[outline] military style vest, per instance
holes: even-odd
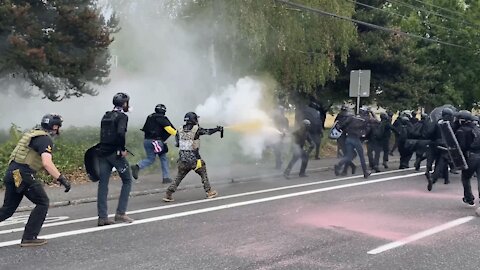
[[[199,138],[195,139],[195,136],[200,126],[196,125],[195,124],[190,131],[185,131],[182,126],[178,131],[179,135],[179,150],[184,151],[191,151],[198,150],[200,146],[200,140]]]
[[[20,164],[25,164],[29,166],[32,170],[37,171],[43,168],[42,160],[40,154],[35,151],[29,147],[30,141],[31,143],[32,138],[45,135],[50,136],[46,131],[38,129],[34,129],[24,134],[20,140],[11,154],[9,162],[14,161]]]

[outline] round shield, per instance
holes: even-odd
[[[430,114],[430,117],[431,121],[435,123],[439,121],[442,117],[442,110],[445,108],[449,108],[453,110],[455,112],[457,112],[457,110],[453,105],[447,104],[442,106],[434,108]]]
[[[85,153],[84,158],[84,163],[87,175],[91,181],[95,182],[99,181],[100,170],[99,169],[98,147],[98,146],[99,145],[95,145],[87,150]]]

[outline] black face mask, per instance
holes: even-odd
[[[129,102],[127,101],[122,108],[124,112],[128,112],[130,107],[129,106]]]

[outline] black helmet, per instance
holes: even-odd
[[[198,120],[199,116],[194,112],[188,112],[184,117],[184,121],[188,123],[195,124],[199,123],[198,122]]]
[[[167,109],[165,108],[167,107],[163,104],[157,104],[155,108],[155,112],[161,114],[165,114]]]
[[[359,108],[359,115],[364,116],[368,115],[368,114],[370,110],[370,108],[366,106],[363,106]]]
[[[450,117],[450,118],[454,116],[454,112],[451,108],[445,107],[447,108],[443,108],[442,111],[441,116],[442,114],[442,118],[446,117]]]
[[[63,120],[61,116],[57,114],[51,113],[52,114],[47,114],[42,117],[41,123],[41,127],[46,130],[51,131],[49,130],[53,130],[53,126],[56,125],[59,127],[61,127],[63,122]]]
[[[130,98],[129,97],[127,94],[121,92],[116,94],[115,94],[113,98],[113,105],[117,107],[123,107],[126,102],[128,103]]]
[[[473,120],[472,115],[469,111],[465,110],[462,110],[458,112],[457,115],[456,115],[459,121],[471,121]]]

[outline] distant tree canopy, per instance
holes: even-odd
[[[355,69],[372,69],[371,97],[365,101],[395,110],[409,108],[425,107],[429,109],[445,103],[450,103],[460,107],[469,108],[477,106],[480,99],[480,66],[479,56],[480,32],[480,5],[478,1],[468,0],[364,0],[360,1],[332,0],[294,0],[290,1],[315,9],[377,25],[391,31],[383,31],[359,24],[321,15],[312,10],[299,8],[269,0],[240,0],[232,1],[210,0],[170,0],[181,21],[194,27],[210,23],[204,35],[210,35],[209,44],[204,45],[206,51],[214,43],[217,55],[226,69],[233,74],[266,73],[273,75],[282,87],[278,94],[289,97],[305,97],[318,100],[327,99],[340,102],[348,99],[349,73]],[[417,37],[407,37],[401,33],[408,33]]]
[[[54,1],[46,0],[3,0],[0,4],[0,85],[11,85],[13,81],[28,82],[30,87],[38,87],[45,97],[53,101],[58,101],[72,96],[93,95],[97,93],[92,84],[102,84],[107,82],[110,69],[109,62],[110,56],[108,48],[113,40],[111,34],[117,30],[117,21],[114,16],[106,19],[97,7],[95,0],[58,0]]]

